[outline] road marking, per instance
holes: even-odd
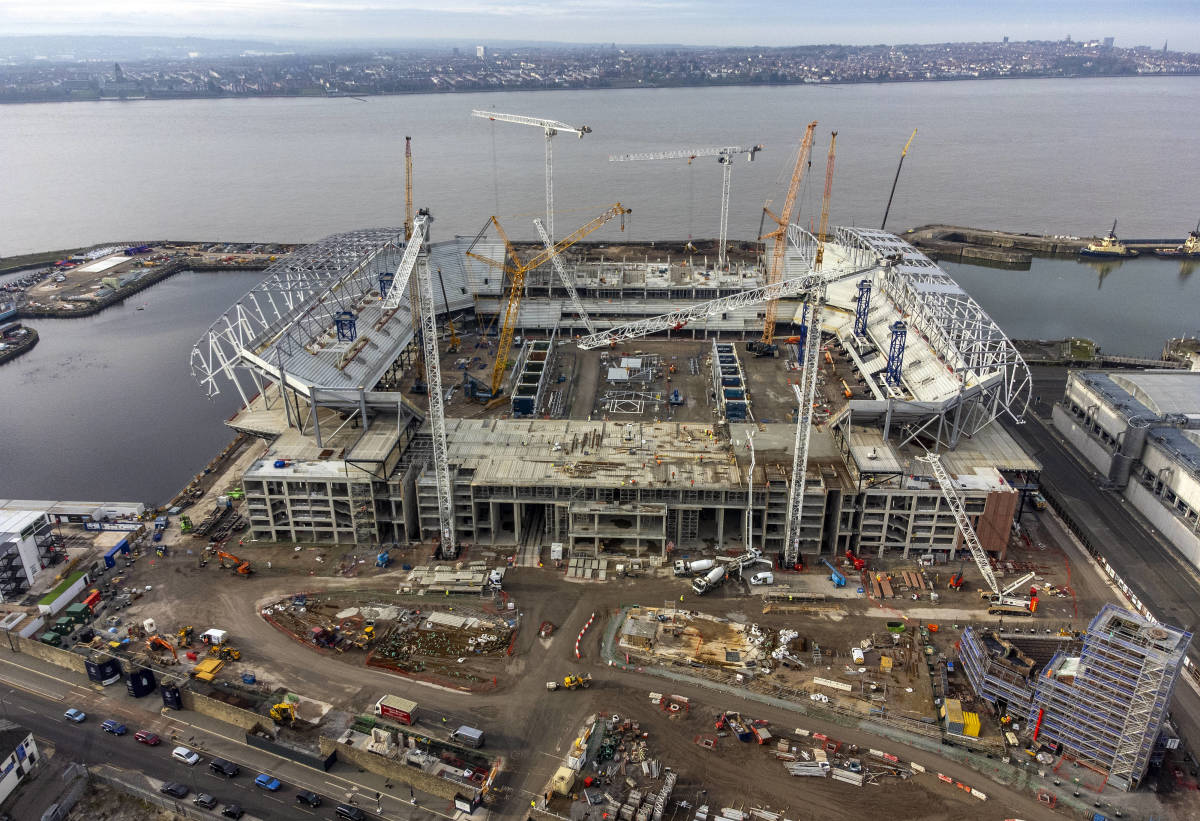
[[[20,683],[7,679],[0,679],[0,682],[7,686],[15,688],[30,694],[38,696],[56,702],[63,702],[65,699],[65,695],[48,692],[24,685]]]

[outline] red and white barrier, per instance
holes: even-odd
[[[583,639],[585,634],[593,623],[596,615],[594,611],[591,616],[578,635],[575,645],[575,655],[577,659],[581,659],[580,644]]]

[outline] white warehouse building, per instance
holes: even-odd
[[[1053,410],[1054,425],[1125,498],[1158,529],[1191,564],[1200,568],[1200,372],[1137,370],[1133,371],[1077,371],[1070,373],[1063,399]]]

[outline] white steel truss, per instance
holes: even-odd
[[[845,227],[836,229],[837,241],[849,250],[852,258],[890,260],[878,282],[883,292],[909,325],[909,333],[917,332],[954,374],[960,385],[958,399],[946,404],[942,411],[910,425],[902,445],[921,436],[953,449],[962,435],[973,435],[1004,413],[1020,424],[1032,398],[1032,378],[1027,365],[1005,334],[987,314],[950,276],[906,241],[884,231]]]
[[[388,292],[383,299],[383,310],[388,311],[393,311],[399,308],[407,289],[410,278],[417,261],[418,256],[423,247],[427,224],[427,219],[423,214],[416,217],[413,223],[413,230],[411,238],[407,244],[402,258]]]
[[[552,254],[551,259],[553,265],[568,294],[577,313],[590,334],[595,333],[595,328],[586,310],[582,304],[575,287],[572,276],[566,270],[558,253],[554,253],[554,246],[547,232],[539,219],[535,218],[533,221],[539,235],[545,246],[546,250]]]
[[[428,394],[434,469],[437,493],[440,534],[439,552],[442,558],[455,558],[457,554],[454,527],[453,502],[449,471],[442,385],[440,370],[436,316],[431,271],[427,253],[418,260],[417,289]]]

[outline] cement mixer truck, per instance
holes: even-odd
[[[726,574],[726,568],[724,565],[711,568],[705,575],[694,578],[692,584],[693,589],[698,595],[702,595],[716,588],[724,581]]]

